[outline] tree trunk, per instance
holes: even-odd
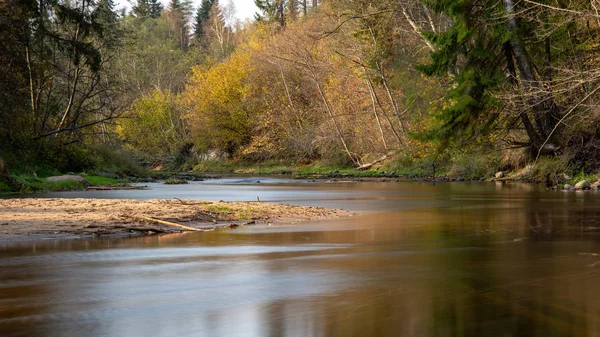
[[[505,11],[508,13],[507,30],[513,35],[510,44],[516,63],[516,67],[519,71],[523,89],[529,97],[527,101],[534,117],[537,133],[543,138],[547,138],[551,133],[558,120],[558,111],[554,99],[551,94],[538,80],[531,65],[525,48],[517,35],[518,27],[513,0],[504,0]],[[540,147],[539,139],[530,139],[536,148]]]
[[[383,115],[386,119],[391,129],[394,136],[398,142],[401,147],[403,144],[403,142],[395,128],[389,117],[386,113],[375,91],[372,83],[368,77],[367,76],[366,69],[363,64],[363,70],[365,77],[366,80],[369,87],[372,99],[374,104],[377,104],[382,112]],[[383,135],[383,131],[381,131],[382,133],[382,137]],[[379,122],[379,118],[377,121]],[[381,130],[381,126],[380,124],[380,128]],[[386,144],[386,148],[387,150],[387,146]]]
[[[386,141],[385,136],[379,116],[377,109],[376,101],[370,80],[368,78],[364,78],[367,83],[369,89],[370,95],[372,102],[373,112],[379,129],[383,146],[386,151],[388,150],[388,146]]]

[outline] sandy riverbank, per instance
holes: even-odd
[[[159,222],[166,222],[185,226],[200,230],[213,230],[217,228],[234,228],[240,225],[248,225],[264,223],[292,222],[328,219],[351,215],[351,213],[343,210],[273,204],[258,202],[217,202],[190,200],[137,200],[91,199],[41,198],[23,198],[21,199],[0,199],[0,239],[5,241],[54,237],[92,236],[101,235],[169,233],[185,231],[185,229],[164,224]]]

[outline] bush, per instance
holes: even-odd
[[[166,180],[165,180],[164,184],[187,184],[189,183],[185,180],[180,178],[175,177],[171,177]]]
[[[501,157],[500,153],[485,154],[481,153],[465,152],[460,152],[452,156],[451,175],[463,177],[469,179],[478,179],[493,176],[497,171],[501,165]]]

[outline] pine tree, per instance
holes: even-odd
[[[150,15],[152,18],[156,18],[160,16],[162,12],[163,8],[164,10],[162,3],[161,4],[160,0],[149,0],[150,10]]]
[[[201,41],[205,34],[204,29],[204,25],[208,22],[213,5],[218,4],[218,0],[203,0],[201,4],[198,8],[196,13],[194,25],[194,35],[197,41]]]
[[[255,13],[255,20],[259,22],[265,22],[278,23],[281,27],[285,27],[286,23],[286,10],[288,6],[288,1],[284,0],[254,0],[256,6],[263,14]]]
[[[173,31],[178,35],[180,48],[182,50],[186,50],[189,45],[189,19],[192,13],[192,9],[191,2],[188,0],[179,1],[181,0],[171,0],[169,5],[168,16],[169,22]]]
[[[435,51],[431,53],[431,64],[419,68],[427,75],[443,75],[451,72],[454,85],[449,93],[450,105],[442,111],[439,117],[445,123],[439,135],[447,143],[453,138],[464,138],[471,139],[490,130],[499,116],[494,107],[502,104],[493,95],[505,81],[506,73],[509,73],[513,89],[544,92],[544,88],[540,87],[540,81],[533,69],[543,68],[532,63],[536,58],[528,53],[527,49],[534,50],[536,46],[524,46],[521,34],[537,35],[534,31],[526,31],[514,16],[515,10],[511,0],[502,2],[486,3],[476,0],[434,0],[429,3],[434,11],[445,14],[453,20],[447,31],[436,33],[427,33],[429,40],[436,46]],[[552,128],[559,119],[556,105],[552,96],[539,94],[535,97],[527,100],[527,106],[516,114],[528,136],[531,150],[538,151],[546,138],[550,136]],[[501,17],[509,17],[506,22],[497,19]]]
[[[160,16],[163,9],[163,5],[161,4],[160,0],[138,0],[134,6],[133,4],[132,10],[132,14],[136,17],[144,19],[147,18],[156,18]]]
[[[448,144],[452,140],[468,140],[485,131],[484,129],[491,126],[497,115],[489,112],[494,104],[498,103],[490,94],[491,90],[499,84],[503,77],[503,66],[498,56],[502,54],[502,45],[503,33],[501,26],[484,24],[499,12],[495,5],[474,6],[475,0],[469,0],[460,2],[449,0],[436,0],[429,2],[432,9],[439,13],[443,13],[452,19],[452,23],[447,31],[436,33],[424,33],[436,48],[431,54],[431,63],[418,68],[427,75],[445,76],[449,73],[454,84],[448,94],[449,105],[437,116],[444,123],[440,130],[435,130],[435,136],[441,140],[443,144]]]

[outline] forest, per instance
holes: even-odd
[[[172,0],[164,5],[158,0],[133,0],[130,9],[117,9],[113,0],[4,0],[0,5],[0,177],[10,186],[10,174],[21,173],[44,176],[57,172],[107,171],[134,176],[139,168],[206,171],[219,165],[235,168],[250,166],[349,168],[355,170],[377,169],[419,175],[444,174],[476,179],[493,176],[496,171],[520,172],[524,178],[558,184],[574,175],[600,173],[600,0],[254,0],[259,11],[253,20],[238,22],[233,4],[224,0],[204,0],[197,9],[189,0]]]

